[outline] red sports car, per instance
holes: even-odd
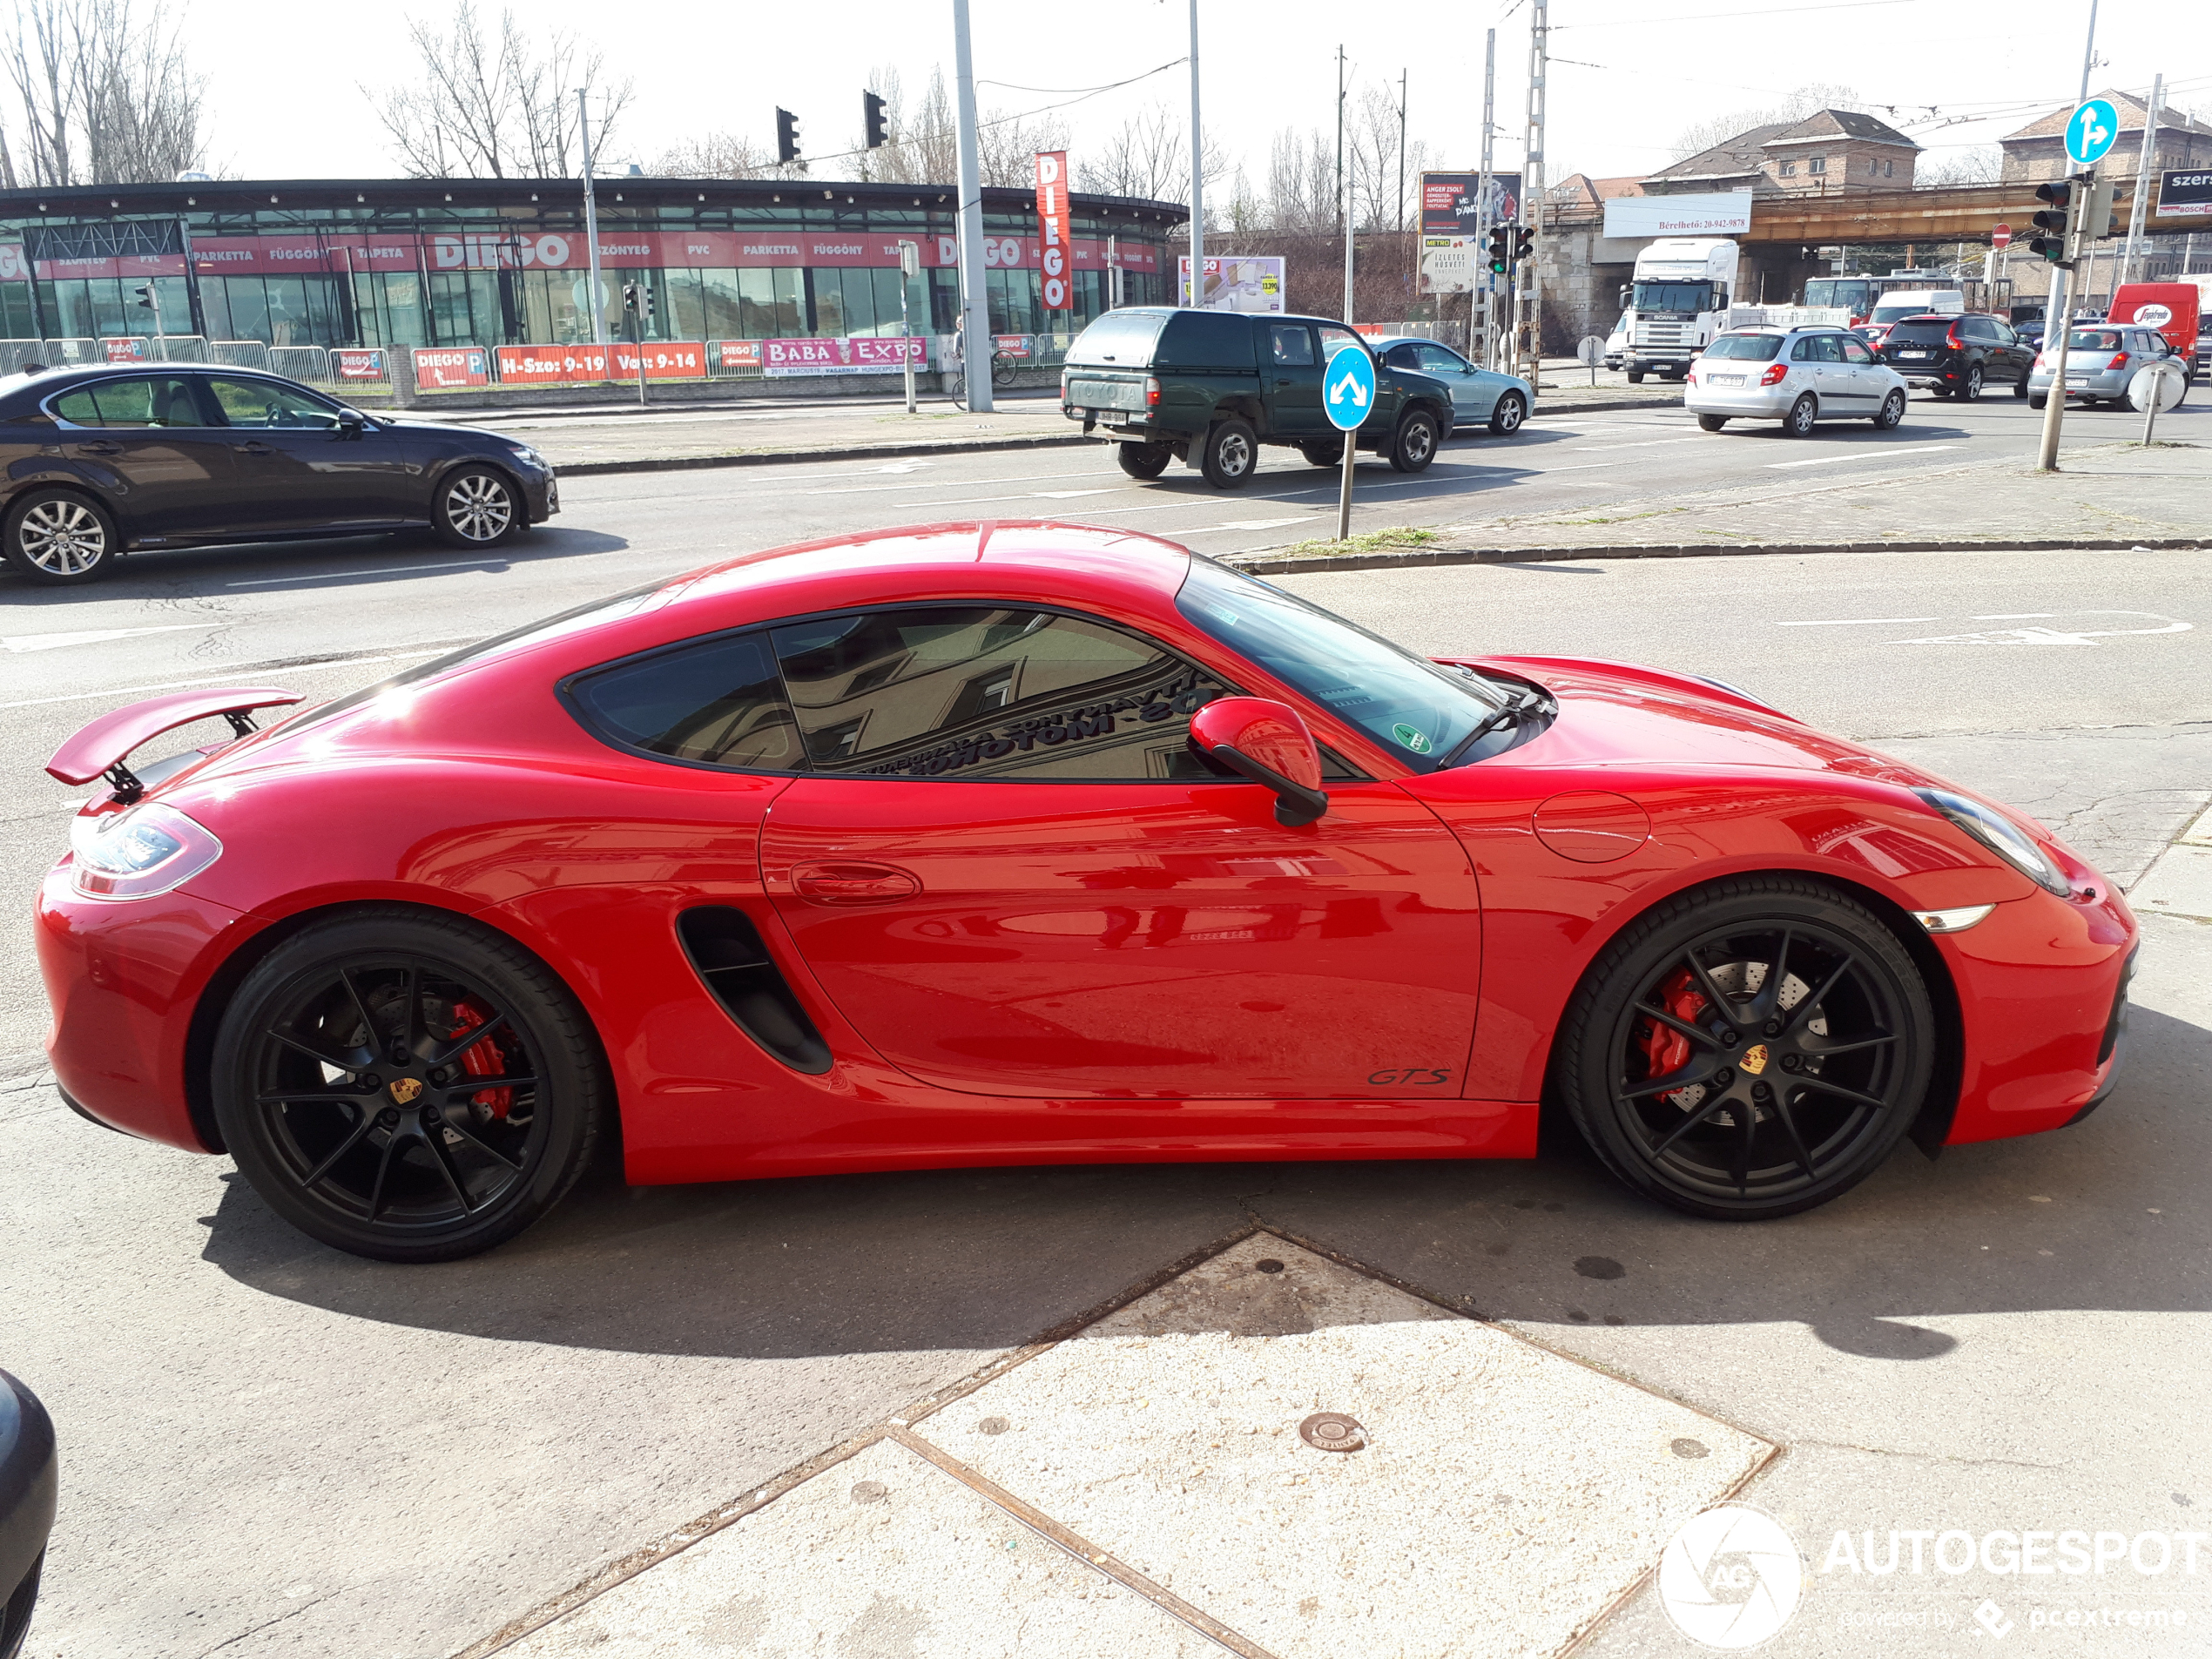
[[[1028,522],[905,529],[752,554],[516,630],[255,731],[250,712],[301,700],[276,688],[181,691],[105,716],[62,747],[48,770],[72,785],[105,779],[43,887],[37,925],[61,1088],[85,1116],[186,1150],[229,1152],[270,1206],[320,1240],[386,1259],[450,1258],[509,1238],[557,1202],[617,1123],[633,1183],[1038,1162],[1533,1156],[1541,1103],[1555,1101],[1624,1183],[1655,1199],[1716,1219],[1774,1217],[1826,1202],[1865,1177],[1911,1132],[1926,1150],[2071,1124],[2111,1088],[2136,930],[2119,893],[2032,820],[1702,678],[1568,658],[1426,661],[1271,585],[1141,534]],[[240,735],[132,771],[127,757],[158,733],[223,714]]]

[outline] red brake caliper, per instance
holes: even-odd
[[[472,1076],[502,1076],[506,1067],[503,1053],[494,1039],[488,1036],[462,1053],[460,1064]],[[495,1118],[504,1121],[511,1106],[513,1093],[511,1087],[482,1090],[471,1096],[473,1103],[487,1109]],[[486,1016],[469,1001],[455,1003],[454,1013],[455,1034],[482,1025]]]
[[[1648,1076],[1656,1077],[1676,1071],[1687,1063],[1691,1053],[1690,1039],[1656,1021],[1650,1021],[1642,1042],[1649,1068]],[[1694,988],[1692,977],[1687,968],[1679,968],[1660,987],[1660,1001],[1669,1012],[1687,1023],[1696,1024],[1708,1005],[1702,994]]]

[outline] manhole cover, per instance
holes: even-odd
[[[1340,1413],[1321,1412],[1309,1416],[1299,1424],[1298,1433],[1306,1444],[1325,1451],[1348,1453],[1361,1449],[1367,1444],[1364,1427],[1356,1420]]]

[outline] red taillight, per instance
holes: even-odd
[[[1145,384],[1146,404],[1148,408],[1157,408],[1160,403],[1162,395],[1160,383],[1157,378],[1148,376]]]
[[[1782,384],[1789,371],[1787,365],[1782,362],[1776,362],[1769,367],[1762,375],[1759,384],[1768,387]]]
[[[2108,369],[2117,369],[2124,367],[2129,360],[2128,354],[2122,351],[2114,354],[2107,366]]]
[[[1955,349],[1963,348],[1963,343],[1959,336],[1958,325],[1954,323],[1947,332],[1946,343],[1950,347]]]

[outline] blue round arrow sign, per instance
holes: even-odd
[[[1349,432],[1360,427],[1372,410],[1376,395],[1376,376],[1372,360],[1365,348],[1347,342],[1337,349],[1325,369],[1324,403],[1327,415],[1334,428]]]
[[[2065,145],[2067,156],[2077,166],[2088,167],[2108,153],[2118,138],[2120,120],[2117,110],[2110,100],[2100,98],[2084,101],[2072,112],[2067,125]]]

